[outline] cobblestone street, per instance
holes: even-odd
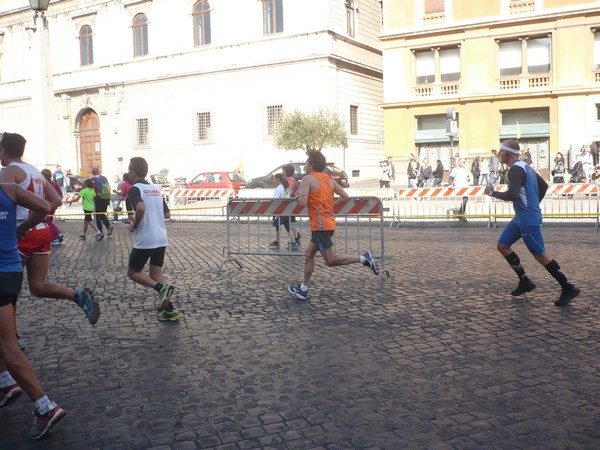
[[[446,227],[385,229],[388,277],[378,280],[368,268],[358,265],[328,269],[319,258],[308,301],[298,301],[287,293],[286,284],[302,280],[303,257],[241,256],[242,269],[228,263],[220,274],[215,269],[223,257],[227,229],[224,223],[168,223],[170,243],[165,262],[165,276],[177,286],[173,300],[185,316],[177,322],[158,322],[151,292],[126,279],[126,266],[133,238],[122,224],[117,225],[112,238],[77,240],[81,224],[78,220],[59,223],[67,238],[51,255],[50,280],[75,288],[86,286],[96,291],[103,313],[96,327],[89,324],[81,310],[71,302],[33,298],[24,282],[18,317],[20,331],[28,345],[26,351],[48,395],[69,413],[48,438],[38,443],[27,438],[33,406],[26,396],[0,411],[0,449],[178,449],[482,449],[600,449],[600,326],[598,256],[600,233],[591,227],[545,227],[546,248],[583,293],[564,309],[553,306],[561,288],[519,242],[514,248],[538,289],[517,299],[509,296],[518,279],[494,247],[501,229]]]

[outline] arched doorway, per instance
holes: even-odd
[[[98,167],[102,174],[102,157],[100,135],[100,123],[98,115],[92,109],[88,109],[83,112],[80,120],[79,127],[80,152],[81,162],[81,170],[90,175],[93,167]]]

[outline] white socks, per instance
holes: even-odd
[[[16,384],[15,380],[12,377],[8,370],[5,371],[1,373],[0,374],[0,388],[2,388]]]
[[[35,400],[35,405],[39,414],[42,415],[46,414],[49,411],[55,408],[57,405],[49,399],[47,395],[45,395],[36,401]]]
[[[302,291],[306,291],[308,290],[308,286],[307,286],[303,283],[301,283],[300,288]]]
[[[361,255],[360,258],[360,262],[364,264],[364,263],[366,260],[365,256],[363,255]]]

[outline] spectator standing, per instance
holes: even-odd
[[[273,227],[275,227],[276,233],[274,241],[270,243],[270,247],[274,249],[280,249],[280,228],[282,224],[287,231],[290,240],[289,247],[292,250],[296,250],[300,247],[296,241],[294,236],[290,229],[290,220],[289,216],[273,216]],[[279,199],[290,198],[289,191],[289,184],[284,175],[279,173],[274,175],[274,180],[276,184],[276,187],[274,191],[274,198]]]
[[[283,174],[288,183],[289,197],[294,198],[298,196],[298,191],[299,181],[296,180],[294,176],[295,170],[293,164],[285,164],[282,169]],[[291,230],[294,240],[299,246],[300,242],[300,233],[298,228],[292,225],[291,226]],[[291,224],[296,223],[296,216],[290,216],[290,220]]]
[[[147,181],[148,165],[145,159],[141,157],[135,157],[130,159],[129,170],[129,176],[131,180],[135,180],[129,191],[129,198],[134,211],[134,218],[129,227],[129,231],[135,234],[133,247],[130,255],[127,274],[131,280],[146,287],[153,288],[155,292],[155,307],[158,312],[158,320],[173,321],[178,319],[182,315],[174,306],[170,299],[174,292],[175,287],[165,282],[163,275],[164,258],[168,241],[165,219],[170,219],[170,211],[160,189]],[[145,274],[141,271],[149,260],[149,274]]]
[[[306,249],[305,254],[303,280],[301,284],[288,286],[288,292],[300,299],[307,299],[309,283],[314,271],[316,253],[320,252],[326,265],[330,267],[357,263],[361,263],[371,269],[375,275],[379,275],[379,268],[371,250],[360,256],[334,253],[332,238],[336,227],[334,211],[336,203],[345,203],[349,197],[342,187],[323,172],[326,166],[326,160],[320,151],[309,151],[305,168],[307,175],[303,178],[300,188],[298,201],[303,206],[307,206],[312,234],[311,240]],[[334,193],[339,196],[334,203]]]
[[[531,166],[533,163],[532,157],[530,151],[527,149],[526,148],[523,154],[523,161],[527,164]]]
[[[552,171],[553,183],[564,183],[565,181],[564,175],[565,175],[564,157],[563,157],[562,153],[558,152],[554,160],[555,165]]]
[[[438,159],[436,164],[436,168],[433,172],[434,181],[433,183],[433,187],[440,187],[442,183],[444,174],[444,168],[442,162]]]
[[[408,183],[408,187],[416,187],[418,177],[420,170],[420,164],[416,159],[413,153],[409,153],[409,160],[407,168]]]
[[[590,151],[590,147],[584,147],[582,152],[581,159],[584,175],[586,181],[588,184],[591,180],[591,175],[593,171],[593,158]]]
[[[422,186],[424,187],[428,187],[433,177],[433,171],[430,163],[428,158],[424,158],[423,160],[423,164],[421,165],[420,174],[422,181]]]
[[[499,170],[500,162],[495,149],[494,148],[491,152],[489,167],[490,181],[492,185],[497,186],[500,182],[500,177]]]
[[[111,195],[111,199],[113,214],[113,224],[117,223],[119,222],[118,217],[118,213],[122,211],[121,204],[123,200],[122,189],[121,190],[123,181],[119,177],[118,175],[114,175],[114,186],[116,186]]]
[[[391,181],[394,182],[395,182],[395,167],[393,163],[393,158],[390,156],[389,155],[387,159],[391,170]]]
[[[85,240],[88,226],[91,226],[96,233],[96,241],[102,240],[103,236],[94,222],[93,218],[94,210],[94,201],[96,194],[93,183],[91,179],[85,179],[83,185],[84,187],[76,194],[82,198],[82,205],[84,213],[84,224],[82,232],[79,236],[79,240]]]
[[[480,168],[480,179],[478,184],[486,186],[489,182],[489,162],[488,158],[483,158],[481,159]]]
[[[392,173],[390,165],[389,167],[389,163],[386,159],[380,162],[381,172],[382,170],[379,182],[379,187],[382,188],[389,188],[392,178]]]
[[[123,182],[121,185],[121,192],[125,201],[126,212],[127,214],[127,218],[123,220],[123,223],[128,224],[133,221],[133,209],[129,200],[129,191],[132,186],[130,177],[128,173],[123,173]]]
[[[65,185],[65,176],[63,173],[60,165],[57,165],[55,171],[52,175],[52,179],[59,187],[61,189],[66,186]]]
[[[16,306],[23,280],[23,270],[18,248],[18,238],[25,237],[29,229],[34,229],[43,222],[44,218],[50,211],[50,205],[40,197],[16,184],[0,182],[0,208],[3,212],[0,224],[0,305],[0,408],[10,405],[20,397],[24,390],[35,405],[33,424],[29,434],[32,439],[39,439],[54,427],[66,414],[44,391],[28,359],[19,347],[16,335]],[[29,212],[26,218],[17,226],[17,206]]]
[[[47,217],[46,222],[50,231],[52,240],[51,245],[60,245],[62,242],[64,237],[61,231],[58,227],[54,222],[54,215],[57,209],[53,209]],[[48,169],[43,169],[41,172],[44,177],[48,182],[56,191],[60,198],[62,199],[63,194],[61,189],[57,183],[52,180],[52,172]]]
[[[103,228],[103,223],[107,230],[107,236],[111,236],[114,229],[107,216],[107,211],[110,201],[110,186],[106,177],[102,175],[97,167],[92,168],[92,175],[93,173],[92,181],[96,192],[95,205],[95,212],[96,224],[103,238],[104,237]]]
[[[450,182],[451,186],[458,187],[468,187],[471,183],[471,175],[465,167],[467,161],[463,158],[459,158],[457,167],[453,168],[450,174]],[[468,202],[469,198],[468,196],[462,196],[462,203],[458,213],[459,215],[459,220],[462,222],[467,222],[467,220],[464,216],[466,211],[466,206]]]
[[[581,160],[581,155],[577,154],[579,155],[576,155],[576,161],[571,171],[571,175],[570,182],[573,183],[580,183],[584,182],[585,174]]]
[[[67,169],[67,170],[64,177],[64,188],[66,193],[72,192],[71,179],[71,177],[73,177],[72,173],[70,169]]]
[[[519,160],[520,146],[515,140],[507,140],[500,145],[500,158],[502,162],[508,165],[508,192],[495,191],[492,185],[486,186],[486,194],[504,201],[513,201],[515,216],[504,229],[498,241],[497,248],[520,279],[517,288],[510,293],[514,296],[519,296],[536,288],[535,283],[528,278],[518,256],[512,249],[512,245],[521,238],[533,256],[561,286],[561,295],[555,302],[555,306],[565,306],[580,294],[580,290],[569,282],[567,278],[561,270],[559,264],[547,254],[541,229],[542,223],[542,214],[539,205],[547,190],[548,185],[530,166]]]
[[[474,160],[471,165],[472,183],[474,185],[478,185],[481,172],[480,171],[480,158],[478,155]]]

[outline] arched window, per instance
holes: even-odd
[[[208,0],[200,0],[195,3],[193,10],[194,28],[194,45],[197,46],[206,45],[211,43],[211,27],[210,6]]]
[[[142,56],[148,54],[148,24],[146,14],[140,13],[134,17],[132,26],[133,30],[134,48],[134,56]]]
[[[79,34],[80,44],[80,60],[82,66],[89,65],[93,64],[93,39],[92,28],[88,25],[84,25],[80,30]]]

